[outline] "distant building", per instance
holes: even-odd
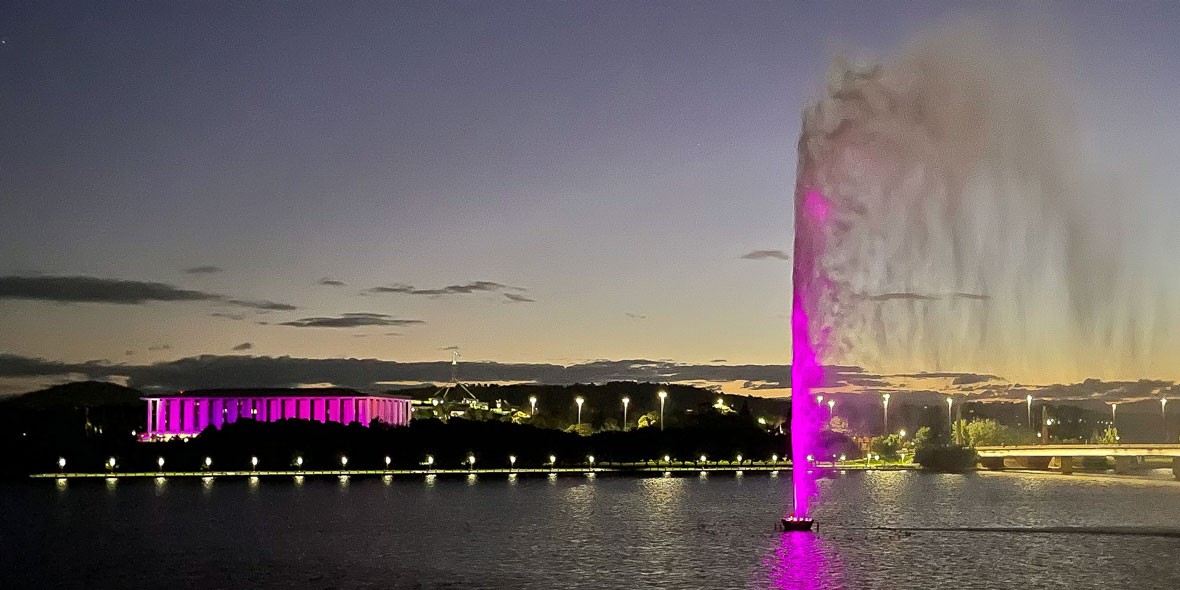
[[[287,389],[217,389],[182,391],[176,394],[141,398],[147,402],[147,430],[140,438],[145,441],[194,436],[209,427],[216,427],[242,419],[252,419],[262,422],[295,419],[346,424],[357,423],[367,426],[374,420],[394,426],[408,426],[411,416],[411,400],[407,397],[389,394],[370,394],[342,388],[291,388]]]

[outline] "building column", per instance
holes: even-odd
[[[1172,463],[1172,467],[1173,473],[1175,479],[1180,480],[1180,457],[1173,457]]]
[[[1125,456],[1114,456],[1115,472],[1119,474],[1129,474],[1133,469],[1134,461],[1135,457]]]
[[[155,407],[154,411],[155,415],[155,432],[162,434],[165,429],[165,405],[162,400],[157,398],[155,401]]]
[[[1073,473],[1073,456],[1059,456],[1060,470],[1061,474],[1065,475],[1069,475]]]

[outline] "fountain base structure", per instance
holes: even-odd
[[[781,525],[784,532],[805,532],[812,531],[814,524],[814,520],[810,518],[803,518],[792,516],[781,518]]]

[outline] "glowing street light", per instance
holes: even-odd
[[[771,459],[772,463],[777,463],[779,459],[779,458],[777,454],[773,454]]]
[[[587,457],[590,468],[593,469],[594,461],[595,463],[595,457],[592,455],[590,455]]]
[[[1167,442],[1168,438],[1166,420],[1166,408],[1168,400],[1167,398],[1160,398],[1161,408],[1161,420],[1163,436],[1165,442]]]
[[[899,437],[903,439],[904,439],[907,433],[905,429],[903,429],[899,431]]]
[[[703,464],[707,462],[707,456],[703,454],[699,457],[699,462]]]
[[[342,470],[346,468],[348,463],[348,457],[346,456],[341,456],[340,463],[341,461],[341,466]]]
[[[258,460],[257,456],[252,456],[251,458],[251,462],[252,470],[255,470],[258,464]]]
[[[556,460],[556,456],[552,454],[548,456],[550,467],[555,466]]]
[[[469,469],[473,469],[476,459],[474,455],[473,454],[469,454],[467,458],[467,461],[469,465]]]
[[[113,470],[116,466],[117,463],[115,457],[110,457],[107,463],[108,469]]]
[[[834,417],[834,407],[836,403],[834,399],[830,399],[827,403],[829,411],[829,419],[833,417]]]
[[[431,455],[427,455],[426,458],[426,463],[428,467],[428,469],[433,465],[434,461],[434,457]]]
[[[822,407],[824,400],[824,396],[822,395],[816,395],[817,405],[821,405]]]
[[[1112,422],[1112,426],[1117,432],[1117,409],[1118,403],[1116,402],[1111,404]]]
[[[387,455],[384,459],[385,460],[385,464],[387,471],[390,467],[391,463],[391,457]]]
[[[889,393],[882,394],[883,405],[884,427],[884,433],[887,434],[889,430],[888,425],[888,409],[890,397]]]
[[[66,465],[66,460],[64,457],[60,457],[58,461],[59,470],[64,470],[64,469]]]
[[[297,456],[295,460],[295,461],[297,468],[302,468],[303,463],[303,459],[302,456]]]
[[[157,463],[159,471],[160,470],[162,470],[164,465],[165,461],[163,457],[158,457]]]
[[[530,409],[530,415],[532,416],[536,414],[536,406],[538,398],[534,395],[529,397]]]
[[[663,390],[658,391],[658,395],[660,402],[660,427],[661,431],[664,431],[665,402],[667,397],[667,392]]]
[[[574,399],[578,409],[577,414],[577,424],[580,425],[581,423],[581,419],[582,407],[585,401],[583,397],[579,396]]]
[[[1027,413],[1027,427],[1031,430],[1031,408],[1033,400],[1033,396],[1029,393],[1026,397]]]
[[[621,399],[623,406],[623,431],[627,430],[627,419],[628,407],[630,402],[630,398],[625,396]]]
[[[206,456],[204,463],[206,468],[210,468],[211,466],[211,461],[212,463],[211,457]]]
[[[743,457],[740,453],[736,456],[736,460],[739,466],[743,463]]]
[[[663,459],[666,464],[670,464],[671,459],[670,456],[671,455],[664,455]]]
[[[509,456],[510,468],[514,468],[514,466],[516,461],[516,457],[515,455],[511,455]]]

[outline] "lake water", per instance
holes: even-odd
[[[0,587],[7,588],[465,588],[1094,588],[1180,588],[1180,485],[1175,482],[1007,473],[936,475],[911,472],[850,473],[821,481],[822,496],[817,505],[818,534],[775,532],[774,523],[783,513],[790,479],[784,474],[710,474],[706,477],[644,478],[597,476],[440,478],[324,478],[203,481],[199,479],[37,482],[0,484]],[[967,527],[1010,527],[1030,530],[998,532],[927,530]],[[1042,530],[1064,526],[1081,528],[1067,533]]]

